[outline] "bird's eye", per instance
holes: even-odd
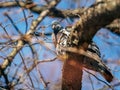
[[[56,25],[56,29],[59,29],[61,27],[58,23],[58,25]]]
[[[59,30],[61,26],[58,24],[54,24],[56,25],[52,25],[52,29],[55,30]]]

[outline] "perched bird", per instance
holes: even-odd
[[[78,62],[82,62],[82,66],[85,68],[95,71],[99,72],[108,82],[111,82],[113,78],[113,76],[108,68],[102,61],[100,57],[101,57],[99,48],[98,47],[92,40],[91,43],[90,43],[86,52],[89,55],[95,57],[97,57],[97,59],[95,59],[88,57],[84,56],[84,58],[82,61],[79,57],[80,54],[72,54],[72,52],[68,53],[70,52],[67,52],[61,48],[74,47],[74,48],[79,46],[78,45],[79,40],[78,36],[74,37],[75,38],[71,40],[71,29],[69,27],[63,28],[60,24],[60,23],[56,21],[52,23],[53,34],[52,39],[53,37],[53,41],[55,45],[56,49],[58,55],[68,55],[69,57],[74,59],[78,61]]]
[[[52,23],[53,34],[52,35],[52,39],[55,46],[56,47],[58,39],[60,36],[59,37],[60,33],[59,35],[60,31],[62,31],[63,27],[58,23],[60,22],[54,21]]]

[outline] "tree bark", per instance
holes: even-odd
[[[69,56],[68,59],[64,62],[62,76],[62,90],[81,90],[82,84],[82,73],[83,75],[82,66],[81,64],[78,60],[78,59],[75,58],[79,58],[79,60],[81,59],[82,61],[83,57],[84,56],[74,57],[72,56],[77,56],[73,54]]]

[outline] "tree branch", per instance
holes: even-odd
[[[62,10],[54,8],[53,7],[51,11],[48,15],[48,16],[62,18],[71,17],[69,18],[74,18],[78,17],[78,15],[84,14],[82,13],[86,10],[82,8],[80,8],[72,10],[71,9],[67,10]],[[34,12],[38,14],[39,14],[43,11],[47,9],[48,9],[48,5],[41,6],[37,5],[34,3],[26,4],[25,2],[19,1],[18,3],[19,3],[19,7],[23,7],[24,8],[29,9]],[[16,2],[12,1],[14,2],[8,2],[10,1],[6,2],[0,3],[0,8],[16,7],[18,7],[18,5]]]
[[[83,16],[82,14],[79,20],[77,21],[79,22],[74,23],[76,24],[72,26],[74,27],[72,27],[74,31],[78,31],[79,35],[78,34],[80,41],[79,39],[79,43],[80,47],[82,44],[82,48],[86,49],[88,45],[91,41],[93,37],[96,33],[101,27],[104,27],[112,22],[114,19],[119,18],[120,18],[120,13],[117,12],[120,12],[120,0],[108,0],[103,3],[101,3],[94,7],[90,8],[84,12]]]
[[[82,65],[79,63],[81,62],[75,61],[76,60],[74,59],[78,57],[75,55],[73,53],[70,57],[69,55],[69,58],[64,62],[62,76],[62,90],[81,90],[82,84],[82,74],[83,76]],[[82,61],[83,57],[79,57],[79,61],[81,59]],[[73,56],[76,56],[76,57],[72,58],[74,57]]]
[[[105,27],[106,28],[110,30],[112,32],[118,35],[119,37],[120,35],[120,19],[117,19],[115,20],[110,24]]]
[[[0,68],[2,68],[0,70],[5,70],[6,69],[8,65],[10,65],[12,61],[16,55],[21,49],[24,45],[23,41],[19,40],[18,39],[18,43],[16,47],[16,48],[13,49],[13,50],[4,61]]]
[[[33,34],[36,29],[36,28],[41,21],[46,17],[44,16],[48,16],[47,15],[51,10],[51,8],[53,8],[58,4],[60,0],[54,0],[50,2],[48,6],[49,6],[48,9],[44,10],[39,16],[36,20],[33,21],[30,28],[26,34],[27,35],[22,36],[20,40],[19,38],[17,45],[16,44],[16,48],[13,49],[13,50],[4,61],[2,65],[0,67],[0,71],[4,71],[7,67],[8,66],[12,63],[13,60],[16,55],[23,47],[26,43],[24,42],[27,42],[31,40]]]

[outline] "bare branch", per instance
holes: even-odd
[[[22,55],[20,51],[19,54],[22,60],[24,67],[26,71],[28,70],[24,60],[25,60]],[[27,73],[27,74],[29,78],[33,88],[34,88],[34,85],[31,77],[29,73]]]
[[[92,75],[98,80],[102,82],[107,85],[107,86],[113,90],[114,90],[113,87],[104,81],[100,79],[95,75],[88,71],[89,70],[84,69],[85,71],[91,75]]]
[[[67,10],[62,10],[54,8],[53,7],[51,11],[48,15],[54,17],[52,16],[56,17],[61,18],[71,17],[69,18],[74,18],[79,17],[77,16],[83,14],[83,12],[87,9],[81,8],[80,8],[72,10],[73,9]],[[25,2],[21,2],[23,1],[19,2],[21,1],[18,2],[21,8],[22,7],[28,9],[28,5],[31,6],[29,9],[34,12],[39,14],[43,11],[47,9],[49,8],[47,6],[49,5],[45,6],[47,5],[41,7],[41,6],[34,4],[35,3],[29,4],[25,4]],[[11,7],[17,7],[18,6],[16,2],[2,2],[4,3],[0,3],[0,7],[4,8]]]
[[[36,29],[36,28],[38,25],[44,18],[51,10],[51,8],[55,7],[58,3],[60,0],[54,0],[50,2],[48,9],[47,9],[41,13],[39,17],[35,20],[33,21],[29,31],[26,33],[26,35],[21,38],[23,40],[18,40],[18,42],[16,46],[17,47],[13,49],[13,50],[4,61],[0,68],[1,68],[2,72],[3,71],[8,67],[6,66],[10,65],[16,55],[23,47],[25,43],[24,41],[28,41],[32,38],[31,37]]]
[[[67,59],[66,60],[64,63],[63,67],[62,76],[62,90],[81,90],[82,86],[82,77],[83,73],[82,69],[82,65],[76,61],[75,60],[75,59],[71,57],[75,55],[71,54],[73,55],[71,56]],[[79,57],[79,61],[81,59],[82,61],[83,57]]]
[[[87,63],[86,66],[83,66],[84,63],[82,63],[84,56],[88,57],[92,60],[85,60],[88,61],[92,62],[99,61],[101,59],[94,55],[89,55],[86,51],[90,42],[95,34],[101,27],[105,27],[109,28],[113,32],[120,34],[120,28],[119,26],[111,25],[109,24],[114,20],[120,18],[120,7],[120,0],[96,0],[95,4],[88,8],[79,8],[72,10],[61,10],[54,7],[61,1],[59,0],[44,0],[46,1],[46,5],[42,6],[40,6],[36,4],[31,0],[26,0],[24,1],[20,0],[16,0],[12,2],[4,2],[0,3],[0,9],[2,8],[15,7],[20,7],[21,9],[26,9],[36,13],[39,14],[38,18],[34,19],[31,24],[30,28],[28,30],[28,24],[27,19],[30,17],[26,17],[24,10],[23,10],[24,20],[26,24],[25,35],[21,34],[21,33],[17,27],[16,23],[12,19],[9,15],[5,13],[5,14],[11,22],[13,24],[9,24],[4,27],[3,27],[1,23],[0,25],[7,35],[6,37],[4,34],[5,39],[9,39],[9,41],[2,42],[1,40],[0,45],[1,43],[2,47],[0,50],[5,50],[2,48],[7,47],[7,48],[12,47],[12,49],[13,49],[11,53],[7,55],[7,59],[1,56],[0,55],[1,59],[4,59],[3,63],[0,66],[0,75],[3,75],[7,83],[5,84],[9,84],[9,81],[6,77],[6,75],[10,73],[6,74],[5,69],[7,72],[6,68],[13,62],[14,58],[26,44],[31,50],[33,56],[31,60],[29,57],[29,61],[33,60],[32,61],[32,65],[28,68],[25,64],[23,56],[20,54],[21,57],[23,61],[24,66],[26,70],[21,75],[20,80],[15,83],[10,82],[12,84],[10,85],[15,85],[19,82],[23,82],[26,78],[25,76],[29,77],[31,83],[26,84],[27,89],[30,89],[35,88],[32,80],[29,74],[33,69],[37,69],[38,73],[38,76],[44,87],[45,88],[46,88],[48,83],[46,83],[38,67],[37,67],[39,63],[50,62],[54,61],[58,58],[63,59],[61,60],[66,60],[64,63],[63,70],[62,89],[65,90],[80,90],[82,86],[82,83],[83,67],[87,68],[88,62],[84,62]],[[35,43],[30,42],[33,40],[34,36],[40,37],[40,39],[42,35],[51,35],[51,33],[49,34],[45,34],[37,32],[36,33],[37,29],[38,26],[46,16],[54,17],[63,18],[63,19],[68,17],[73,18],[80,18],[73,26],[72,28],[71,37],[75,35],[79,40],[78,44],[77,44],[76,48],[62,48],[61,46],[61,49],[68,52],[69,53],[73,53],[69,55],[71,56],[59,56],[52,59],[37,61],[39,60],[37,51],[35,51],[34,47]],[[17,31],[22,35],[14,41],[11,37],[7,32],[5,28],[5,27],[9,26],[10,25],[14,26]],[[46,45],[44,41],[39,39],[36,40],[34,39],[37,43],[43,46],[48,50],[53,52],[56,56],[56,52]],[[16,75],[17,71],[16,72],[13,76]],[[32,82],[32,87],[28,87],[31,86],[31,85]],[[45,29],[44,25],[43,28]],[[114,26],[115,28],[111,27]],[[116,84],[119,85],[119,84],[120,83]],[[103,82],[106,84],[104,81]]]
[[[96,90],[94,89],[94,85],[90,75],[89,73],[89,76],[88,76],[90,80],[92,86],[92,90]]]
[[[88,45],[87,43],[90,43],[93,37],[98,30],[102,27],[104,27],[112,22],[114,19],[119,18],[120,18],[120,13],[117,12],[120,12],[120,0],[107,0],[109,1],[105,1],[105,3],[98,4],[97,6],[89,8],[84,13],[79,20],[75,25],[72,26],[74,32],[74,30],[76,31],[80,34],[78,35],[80,40],[78,41],[80,41],[79,43],[80,47],[82,44],[82,48],[86,49]]]
[[[36,20],[33,21],[29,31],[28,30],[27,34],[33,34],[35,31],[38,25],[47,15],[51,10],[53,8],[57,5],[60,0],[55,0],[51,1],[48,7],[48,9],[47,9],[42,12],[41,13]]]
[[[54,57],[56,58],[44,60],[40,61],[39,59],[39,61],[37,60],[36,59],[35,64],[32,65],[27,71],[29,74],[31,71],[32,70],[40,63],[51,62],[56,60],[58,58]]]
[[[115,20],[110,24],[105,27],[106,28],[113,32],[114,33],[120,36],[120,19],[117,19]]]
[[[21,35],[22,35],[21,31],[20,31],[16,25],[15,26],[14,22],[10,16],[6,13],[3,14],[10,20],[10,21],[14,27],[17,32]]]
[[[13,49],[13,50],[4,61],[0,68],[2,69],[0,70],[5,70],[6,69],[8,65],[10,65],[12,61],[16,55],[21,49],[24,45],[23,41],[19,40],[18,41],[16,48]]]

